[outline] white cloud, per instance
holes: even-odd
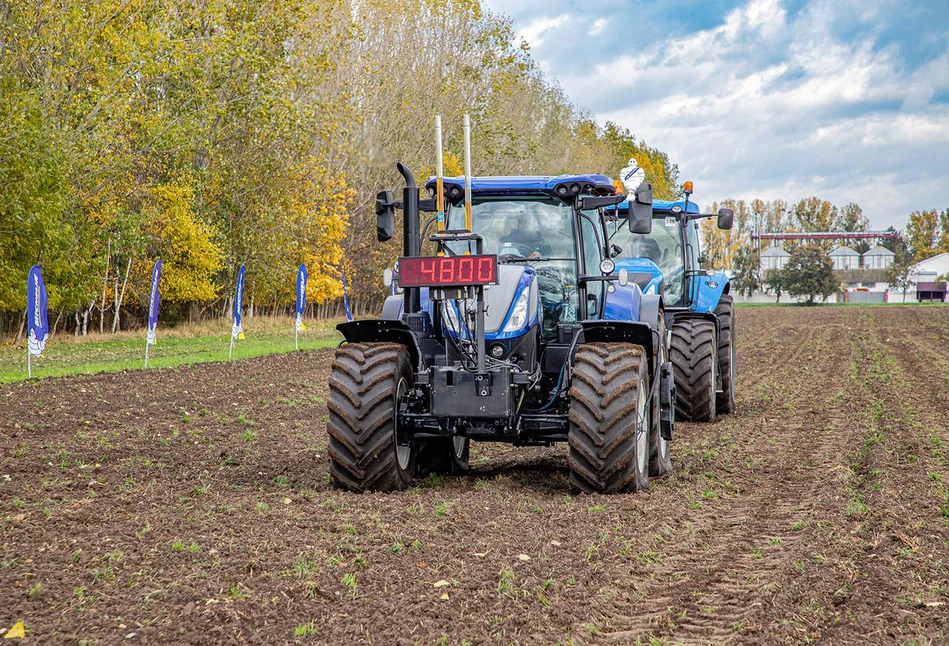
[[[561,26],[566,23],[570,16],[568,13],[555,16],[544,16],[534,20],[518,32],[519,39],[524,40],[534,48],[542,47],[544,33],[550,30]]]
[[[596,36],[601,34],[605,30],[608,25],[608,20],[604,18],[597,18],[592,24],[590,28],[587,32],[589,36]]]
[[[814,0],[792,18],[778,0],[753,0],[730,12],[720,24],[672,41],[653,42],[636,51],[629,49],[600,64],[573,75],[547,69],[577,101],[594,109],[603,121],[612,120],[630,128],[639,137],[669,153],[687,179],[694,179],[702,203],[729,197],[757,197],[793,200],[815,194],[840,204],[857,200],[875,226],[904,226],[907,211],[944,205],[939,179],[949,173],[949,109],[931,100],[949,89],[949,51],[914,70],[905,65],[896,46],[879,46],[877,34],[896,9],[867,10],[860,1]]]

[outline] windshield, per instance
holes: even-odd
[[[497,254],[501,263],[518,263],[530,265],[536,270],[539,297],[542,308],[542,328],[544,336],[555,336],[557,323],[572,323],[578,320],[577,268],[573,232],[574,210],[558,199],[546,196],[475,197],[472,204],[472,230],[484,237],[483,252],[489,254]],[[448,214],[449,229],[464,229],[464,205],[453,205]],[[455,253],[468,251],[466,243],[455,243],[450,246]]]
[[[484,236],[484,252],[501,256],[510,255],[521,258],[526,258],[533,254],[548,258],[574,259],[572,227],[573,208],[559,200],[543,196],[514,197],[473,199],[472,207],[472,230]],[[452,207],[449,214],[449,229],[464,229],[464,208],[462,204]]]
[[[681,300],[684,281],[684,264],[679,225],[675,217],[653,218],[652,232],[648,234],[630,234],[627,229],[620,229],[613,240],[624,249],[618,258],[643,258],[652,260],[663,273],[662,296],[667,304],[676,304]]]

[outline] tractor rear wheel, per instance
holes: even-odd
[[[569,408],[568,455],[571,484],[575,489],[585,493],[619,493],[643,489],[648,486],[650,416],[646,403],[648,395],[648,380],[645,351],[641,346],[627,343],[592,343],[579,346],[574,356]]]
[[[719,304],[714,311],[720,322],[720,333],[717,348],[719,374],[721,374],[722,392],[717,394],[717,414],[724,414],[734,413],[735,408],[735,381],[736,359],[736,343],[734,317],[734,302],[732,296],[726,294],[721,297]]]
[[[417,476],[424,477],[431,473],[449,475],[464,475],[468,473],[469,467],[470,439],[461,435],[452,437],[426,439],[420,444],[417,459]]]
[[[388,343],[354,343],[344,345],[337,350],[329,381],[328,420],[330,471],[335,486],[355,492],[403,490],[408,486],[415,472],[415,448],[411,439],[399,433],[397,422],[399,401],[411,388],[412,374],[408,353],[402,345]]]
[[[714,322],[702,319],[683,319],[675,322],[672,327],[672,338],[670,356],[673,366],[676,394],[676,420],[702,422],[713,422],[716,417],[716,376],[718,361]]]

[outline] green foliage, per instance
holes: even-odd
[[[731,280],[732,285],[737,294],[750,295],[760,288],[759,278],[759,258],[757,249],[750,245],[744,245],[736,251],[732,264],[734,273]]]
[[[816,245],[806,245],[797,248],[791,252],[791,256],[785,268],[778,273],[782,284],[790,295],[796,297],[806,297],[807,304],[813,304],[818,296],[825,298],[838,289],[839,283],[833,272],[833,267],[831,261],[822,248]]]

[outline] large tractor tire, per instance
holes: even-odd
[[[671,471],[672,467],[670,448],[670,442],[661,436],[661,395],[659,390],[660,384],[653,384],[653,396],[651,406],[649,475],[649,477],[656,477]],[[664,321],[664,315],[660,312],[660,350],[658,364],[660,370],[666,360],[666,329]]]
[[[713,422],[716,417],[716,379],[718,356],[714,322],[702,319],[683,319],[675,322],[672,327],[672,337],[670,355],[673,366],[676,391],[676,421]]]
[[[735,408],[736,343],[734,313],[734,303],[732,295],[724,294],[715,310],[720,322],[720,334],[717,345],[718,369],[721,376],[722,392],[717,394],[717,414],[729,414],[734,412]]]
[[[344,345],[337,350],[329,381],[328,420],[330,471],[335,486],[355,492],[404,490],[415,475],[415,448],[410,438],[400,436],[396,423],[399,400],[411,387],[413,375],[408,354],[404,346],[388,343],[355,343]]]
[[[574,356],[569,406],[568,459],[572,487],[581,492],[610,494],[645,489],[648,485],[649,440],[650,424],[647,403],[648,391],[647,360],[642,346],[625,343],[593,343],[580,346]]]
[[[417,475],[423,477],[432,474],[450,475],[454,476],[467,474],[469,470],[470,440],[466,437],[459,436],[448,438],[434,438],[426,440],[419,446],[417,458]]]

